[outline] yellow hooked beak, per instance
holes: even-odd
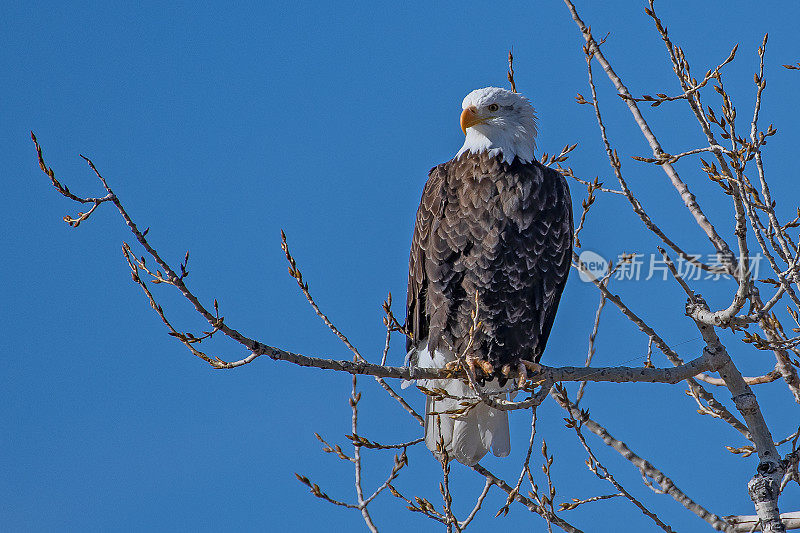
[[[467,128],[482,123],[486,122],[486,117],[479,116],[477,107],[473,105],[466,108],[463,111],[460,118],[460,122],[461,128],[465,135]]]

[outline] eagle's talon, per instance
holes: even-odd
[[[453,371],[458,370],[460,366],[460,362],[457,360],[452,360],[454,361],[450,361],[445,364],[444,368],[449,371]]]
[[[465,361],[475,376],[477,381],[482,384],[485,378],[491,378],[494,373],[494,367],[489,362],[474,356],[466,356]]]
[[[494,368],[492,364],[487,361],[478,358],[477,363],[481,368],[487,377],[491,377],[494,373]]]

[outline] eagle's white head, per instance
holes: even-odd
[[[534,158],[535,139],[537,132],[535,112],[528,99],[520,94],[502,88],[489,87],[471,91],[462,102],[461,127],[467,137],[456,158],[466,152],[477,153],[488,151],[493,155],[502,153],[504,162],[511,163],[516,155],[523,163],[530,163]]]

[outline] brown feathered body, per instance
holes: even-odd
[[[511,164],[502,162],[502,157],[485,152],[478,154],[466,153],[431,170],[417,214],[409,262],[407,325],[414,337],[408,341],[408,350],[417,342],[427,338],[428,349],[463,353],[467,345],[477,295],[479,328],[467,355],[487,360],[498,371],[507,364],[515,367],[521,359],[538,362],[546,345],[570,268],[573,233],[572,210],[568,186],[562,174],[537,162],[523,163],[516,157]]]
[[[485,383],[488,391],[504,391],[509,387],[501,371],[506,364],[515,369],[521,360],[538,362],[545,347],[570,268],[573,234],[572,208],[568,187],[563,175],[534,161],[525,164],[517,158],[505,163],[501,154],[467,152],[431,170],[417,214],[410,256],[406,326],[412,336],[407,345],[411,366],[442,367],[462,353],[491,363],[495,379]],[[463,415],[446,414],[464,407],[456,398],[477,397],[467,384],[459,380],[426,380],[417,383],[429,389],[443,388],[451,397],[437,400],[426,398],[425,444],[442,460],[442,445],[447,456],[470,466],[478,462],[491,448],[496,456],[506,456],[511,451],[507,413],[479,403]],[[476,302],[479,326],[469,342]]]

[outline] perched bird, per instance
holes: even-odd
[[[536,115],[527,97],[501,88],[489,87],[473,91],[464,98],[460,121],[466,140],[453,159],[430,170],[418,210],[410,252],[406,324],[408,333],[408,364],[416,368],[442,368],[462,355],[478,369],[485,391],[506,391],[511,384],[503,375],[519,368],[521,361],[538,362],[547,342],[570,267],[573,238],[572,205],[565,177],[535,160]],[[461,415],[451,412],[464,407],[457,398],[478,398],[466,381],[452,380],[417,380],[419,386],[445,389],[450,397],[426,400],[425,439],[428,448],[441,459],[436,446],[442,440],[448,456],[466,465],[475,465],[491,448],[495,456],[506,456],[511,452],[507,413],[481,403]],[[479,327],[470,337],[476,305]]]

